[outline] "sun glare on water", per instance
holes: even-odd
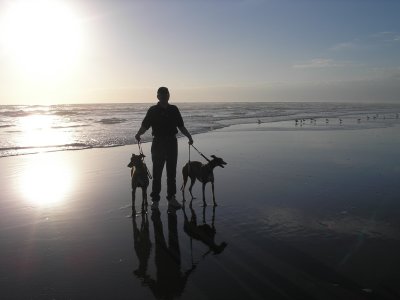
[[[73,187],[74,179],[74,175],[72,169],[64,162],[55,160],[55,157],[49,157],[49,155],[39,155],[34,159],[30,160],[23,173],[20,180],[19,189],[22,192],[23,196],[31,205],[39,207],[48,207],[62,204],[66,198],[67,195]]]
[[[73,186],[74,178],[73,169],[66,161],[61,159],[59,154],[51,153],[39,153],[31,157],[34,159],[29,159],[27,164],[21,174],[18,188],[22,193],[23,197],[32,205],[36,207],[48,207],[62,204],[66,198],[66,196]],[[21,119],[19,126],[23,133],[19,142],[22,147],[39,147],[36,151],[48,151],[51,147],[59,145],[64,145],[70,142],[70,136],[68,132],[54,130],[52,127],[61,121],[55,116],[49,115],[31,115]]]
[[[36,78],[50,80],[64,75],[74,67],[77,63],[83,47],[83,37],[82,24],[72,7],[68,6],[66,1],[56,0],[17,0],[8,2],[1,7],[0,22],[0,44],[13,65],[21,72],[26,75]]]
[[[49,115],[33,115],[21,118],[18,125],[22,132],[18,144],[23,147],[43,147],[43,151],[47,147],[66,145],[72,143],[72,138],[70,132],[62,131],[56,131],[53,127],[61,124],[61,120],[55,116]]]

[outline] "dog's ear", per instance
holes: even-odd
[[[212,158],[216,158],[216,156],[215,155],[211,155]]]

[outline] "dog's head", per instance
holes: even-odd
[[[213,251],[215,255],[219,254],[223,252],[227,245],[227,243],[225,242],[223,242],[219,245],[214,245],[212,248]]]
[[[224,168],[224,165],[228,164],[221,158],[214,156],[216,155],[212,155],[210,156],[214,159],[212,160],[215,165],[215,166],[219,166],[223,168]]]
[[[142,154],[137,155],[133,154],[132,154],[129,164],[128,163],[127,167],[132,168],[132,167],[136,167],[143,163],[143,158],[146,156]]]

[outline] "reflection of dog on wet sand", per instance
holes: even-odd
[[[138,228],[135,217],[132,218],[133,228],[134,244],[134,248],[139,261],[139,267],[133,272],[137,277],[145,279],[148,277],[147,270],[152,245],[150,240],[149,223],[148,218],[146,213],[142,213],[142,219],[141,223],[140,228]]]
[[[178,226],[178,218],[175,210],[167,213],[167,228],[168,236],[165,237],[160,210],[152,210],[151,217],[154,230],[153,236],[155,241],[153,243],[150,238],[149,222],[147,213],[141,213],[142,222],[139,229],[136,223],[136,218],[132,219],[133,225],[134,247],[138,260],[138,268],[134,270],[133,274],[142,282],[143,286],[148,287],[156,299],[176,299],[181,297],[184,291],[190,276],[196,269],[199,261],[194,262],[192,253],[191,265],[186,268],[182,267],[181,256],[181,249],[179,241]],[[201,257],[203,258],[210,253],[218,254],[222,252],[226,246],[226,243],[216,244],[214,240],[216,232],[214,224],[215,216],[215,206],[213,210],[212,226],[205,224],[205,212],[206,208],[204,206],[203,213],[203,225],[197,226],[196,217],[193,210],[190,222],[184,210],[184,231],[193,239],[197,239],[207,245],[210,250]],[[154,258],[154,262],[155,270],[149,266],[151,259],[149,258]],[[150,255],[153,250],[154,255]]]
[[[227,163],[221,158],[214,156],[216,155],[211,155],[212,158],[213,159],[206,164],[196,161],[190,161],[184,166],[182,170],[183,178],[183,184],[181,188],[183,196],[183,199],[185,199],[184,191],[189,176],[191,180],[189,191],[192,199],[196,199],[193,197],[192,190],[194,184],[197,178],[202,184],[203,203],[206,207],[205,196],[205,187],[208,182],[211,182],[212,187],[213,201],[214,205],[217,205],[215,200],[214,183],[214,176],[213,171],[215,167],[219,166],[223,168]]]
[[[168,244],[164,234],[163,225],[161,219],[159,210],[153,210],[151,218],[154,229],[154,260],[156,271],[154,276],[147,274],[147,262],[150,255],[151,247],[147,228],[144,239],[135,239],[135,250],[140,261],[138,269],[134,273],[138,278],[142,280],[144,286],[148,286],[156,299],[175,299],[180,298],[183,293],[189,278],[192,273],[196,269],[196,265],[192,264],[188,270],[184,271],[181,266],[181,256],[178,235],[177,220],[177,216],[175,212],[168,213]],[[143,214],[145,218],[147,218],[147,214]]]
[[[215,254],[219,254],[224,250],[228,243],[223,242],[218,245],[215,241],[216,229],[214,224],[215,216],[215,206],[213,209],[213,213],[211,226],[205,222],[205,208],[203,208],[203,224],[199,225],[197,223],[197,217],[194,210],[193,211],[192,206],[190,206],[191,214],[191,219],[189,220],[186,214],[185,208],[183,208],[184,216],[184,229],[185,233],[189,235],[192,238],[198,240],[202,242],[209,247],[209,251],[202,256],[204,256],[211,252]]]
[[[148,170],[146,165],[143,161],[144,155],[142,154],[136,155],[132,154],[130,162],[127,167],[131,168],[131,175],[132,197],[132,211],[135,211],[135,198],[136,188],[139,187],[142,189],[142,199],[143,197],[142,206],[142,211],[146,210],[148,205],[147,200],[147,188],[149,184],[149,179]]]

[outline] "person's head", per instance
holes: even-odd
[[[160,87],[157,92],[157,97],[160,102],[167,103],[169,100],[170,96],[168,88],[164,87]]]

